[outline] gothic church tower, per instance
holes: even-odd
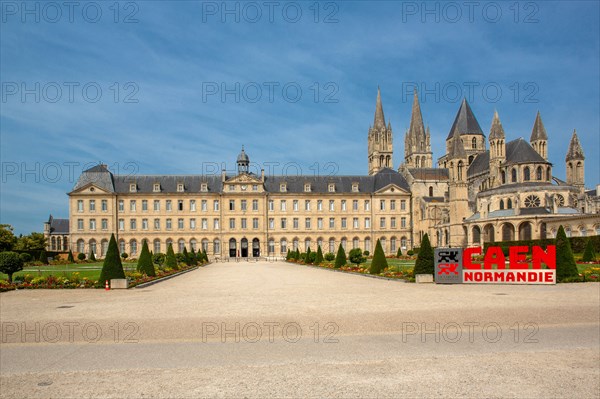
[[[432,168],[432,155],[429,129],[425,130],[422,115],[418,98],[417,92],[415,89],[412,108],[412,112],[410,126],[405,137],[405,163],[408,168]]]
[[[368,153],[369,175],[373,175],[383,168],[393,168],[393,141],[392,128],[390,122],[386,127],[381,98],[380,89],[378,88],[376,107],[373,126],[369,128],[368,137]]]

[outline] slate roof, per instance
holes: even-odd
[[[62,219],[54,218],[51,214],[49,218],[50,228],[50,233],[53,234],[69,234],[69,219]]]
[[[409,172],[415,179],[426,180],[449,180],[449,172],[447,168],[410,168]]]
[[[455,134],[461,135],[464,134],[475,134],[485,136],[473,112],[465,98],[462,102],[453,124],[448,135],[447,140],[455,136]]]
[[[200,192],[202,183],[207,183],[208,192],[217,193],[223,191],[222,177],[215,175],[206,176],[200,175],[114,175],[104,166],[100,165],[83,172],[72,191],[75,191],[93,182],[111,192],[120,193],[130,193],[130,184],[136,183],[136,192],[143,193],[152,193],[156,182],[161,186],[161,193],[177,193],[177,185],[183,182],[185,192]],[[335,183],[335,193],[352,193],[352,183],[358,182],[359,186],[359,192],[366,193],[373,193],[389,185],[394,184],[410,193],[409,184],[400,173],[388,168],[383,168],[377,174],[370,176],[265,176],[265,191],[270,192],[280,192],[280,183],[286,183],[287,193],[304,193],[304,183],[311,183],[311,193],[328,193],[329,183]]]
[[[535,151],[528,142],[521,138],[506,143],[506,159],[504,165],[524,163],[541,163],[550,164]],[[476,175],[485,172],[489,170],[489,161],[490,157],[489,150],[477,155],[469,167],[467,172],[468,176]]]

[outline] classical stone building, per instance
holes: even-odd
[[[477,245],[490,241],[552,237],[561,223],[571,235],[600,235],[600,189],[586,191],[584,185],[584,155],[576,133],[572,136],[566,159],[567,177],[565,182],[552,175],[552,165],[547,158],[548,135],[538,112],[529,142],[519,138],[508,142],[498,114],[494,115],[487,139],[466,99],[462,102],[446,141],[446,152],[433,168],[430,130],[425,127],[417,93],[414,94],[410,126],[405,135],[404,160],[396,172],[393,168],[393,134],[391,124],[385,121],[380,91],[378,90],[373,124],[368,131],[368,174],[357,176],[266,176],[263,170],[260,175],[249,172],[250,159],[243,148],[237,159],[237,173],[216,175],[148,175],[126,176],[113,174],[105,165],[98,165],[83,172],[69,196],[68,242],[74,252],[95,253],[99,258],[105,254],[111,234],[115,234],[121,250],[136,258],[145,239],[154,253],[165,252],[170,242],[178,252],[185,248],[204,249],[212,257],[258,257],[284,255],[288,249],[315,250],[319,244],[325,252],[335,252],[338,245],[372,251],[376,240],[381,240],[385,253],[390,254],[418,247],[424,234],[428,233],[436,246],[456,246]],[[51,217],[48,227],[50,232],[53,221]]]

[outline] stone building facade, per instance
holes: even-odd
[[[385,253],[392,254],[419,246],[426,232],[435,246],[469,246],[491,241],[553,237],[559,224],[565,225],[571,235],[600,235],[600,189],[586,191],[584,184],[584,155],[576,133],[572,136],[566,158],[567,178],[563,181],[552,175],[552,166],[547,157],[548,136],[539,113],[536,117],[529,142],[522,139],[507,141],[498,113],[493,116],[488,138],[484,133],[467,101],[463,99],[446,141],[446,152],[433,167],[430,130],[425,127],[417,92],[414,93],[410,126],[405,135],[404,160],[397,170],[393,170],[393,136],[391,124],[385,122],[381,94],[378,89],[373,125],[368,130],[368,174],[352,176],[266,176],[263,170],[260,175],[249,172],[250,159],[243,148],[237,159],[237,173],[216,175],[148,175],[126,176],[113,174],[105,165],[98,165],[83,172],[69,195],[68,243],[73,252],[94,253],[101,258],[106,251],[111,234],[115,234],[121,250],[136,258],[145,239],[154,253],[165,252],[170,242],[177,253],[184,249],[205,250],[212,257],[257,257],[285,255],[288,249],[315,250],[319,244],[324,252],[335,252],[339,243],[348,250],[354,248],[373,251],[377,239],[381,240]]]

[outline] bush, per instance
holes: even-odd
[[[306,262],[310,264],[314,264],[316,260],[317,256],[317,253],[313,251],[306,255]]]
[[[83,253],[79,253],[77,257],[79,259],[77,260],[84,261],[86,259],[86,255]]]
[[[415,265],[414,270],[414,275],[421,274],[434,274],[434,253],[429,241],[428,234],[424,234],[421,245]]]
[[[71,250],[69,250],[68,257],[67,256],[67,261],[70,263],[75,263],[75,258],[74,260],[73,254]]]
[[[19,256],[23,262],[24,263],[30,262],[32,260],[32,256],[28,253],[20,253]]]
[[[370,251],[365,250],[363,253],[364,256],[367,257],[370,255]]]
[[[128,253],[124,252],[122,253],[120,254],[122,255],[120,255],[123,260],[125,260],[129,257]]]
[[[333,261],[335,259],[335,255],[333,253],[329,252],[324,255],[324,259],[327,261]]]
[[[162,253],[157,253],[152,256],[153,260],[153,262],[159,266],[160,267],[164,264],[166,257],[166,255]]]
[[[362,263],[366,262],[366,258],[362,256],[362,250],[359,248],[353,248],[349,253],[348,260],[352,263],[358,265]]]
[[[588,239],[586,245],[582,259],[583,262],[591,262],[595,261],[595,254],[593,244],[591,239]]]
[[[46,265],[49,264],[48,257],[46,252],[45,249],[42,249],[41,253],[40,251],[39,261],[43,263],[42,264]]]
[[[176,259],[178,263],[185,263],[186,259],[185,260],[185,255],[182,253],[178,253],[176,254],[175,255]]]
[[[414,251],[412,250],[408,250],[407,253],[408,256],[412,256],[414,255]]]
[[[122,279],[126,277],[124,272],[119,254],[117,243],[113,233],[111,237],[106,255],[103,264],[102,270],[99,278],[99,282],[101,285],[105,281],[113,279]]]
[[[137,263],[137,271],[145,274],[152,277],[156,275],[154,267],[150,253],[148,247],[147,243],[144,239],[140,256]]]
[[[8,281],[12,283],[12,277],[14,273],[19,271],[23,269],[23,262],[21,258],[17,253],[9,251],[0,253],[0,272],[8,275]]]
[[[324,259],[321,247],[319,244],[317,251],[314,262],[315,265],[318,265],[322,263]]]
[[[379,274],[385,270],[388,266],[386,257],[379,239],[378,238],[374,252],[373,258],[371,264],[370,271],[369,269],[370,274]]]
[[[173,250],[172,243],[169,243],[167,250],[167,252],[165,262],[165,267],[172,268],[170,269],[178,270],[178,264],[177,259]]]
[[[570,243],[566,236],[563,226],[561,225],[558,230],[555,243],[556,247],[556,275],[557,281],[565,282],[566,279],[571,278],[578,277],[579,275],[572,251]]]
[[[334,266],[335,268],[339,268],[342,266],[346,265],[347,261],[347,260],[344,248],[342,247],[341,242],[339,245],[337,254],[335,258],[335,262]]]

